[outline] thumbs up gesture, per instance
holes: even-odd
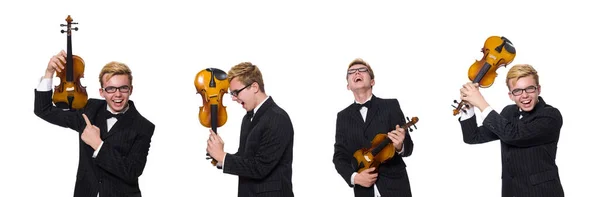
[[[99,147],[102,141],[100,137],[100,129],[96,126],[91,124],[90,120],[88,118],[85,114],[82,114],[84,119],[86,123],[86,127],[81,135],[81,139],[87,144],[95,150]]]

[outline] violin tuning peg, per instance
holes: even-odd
[[[61,30],[61,33],[65,33],[66,31],[65,30]]]
[[[73,27],[75,28],[71,28],[73,29],[71,30],[78,31],[78,27]]]
[[[62,27],[68,26],[65,24],[60,24],[61,28]]]
[[[450,105],[454,108],[456,108],[456,106],[454,105]]]
[[[417,129],[416,125],[413,125],[414,128]]]

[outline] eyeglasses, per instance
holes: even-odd
[[[362,72],[367,72],[368,70],[368,68],[366,67],[360,67],[362,68],[349,69],[347,72],[347,74],[353,74],[357,72],[357,71]]]
[[[523,92],[529,93],[533,93],[537,90],[537,86],[529,86],[524,89],[522,89],[518,88],[511,91],[511,94],[514,96],[518,96],[522,94],[523,94]]]
[[[125,86],[118,87],[110,86],[103,88],[104,91],[108,93],[114,93],[118,90],[120,91],[118,92],[125,93],[129,93],[130,89],[130,86],[124,85]]]
[[[231,95],[237,97],[239,93],[251,85],[253,84],[251,83],[242,88],[238,90],[233,90],[231,91]]]

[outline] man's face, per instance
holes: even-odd
[[[128,104],[129,98],[132,92],[132,87],[128,75],[114,75],[110,78],[105,74],[102,79],[104,88],[99,89],[101,96],[106,100],[108,105],[113,112],[119,112],[123,111]]]
[[[531,111],[535,106],[538,102],[538,97],[541,91],[541,86],[536,85],[535,79],[531,75],[529,76],[523,77],[519,79],[509,79],[509,90],[510,90],[508,94],[509,96],[521,110],[526,111]]]
[[[373,79],[372,80],[369,74],[368,69],[369,68],[364,65],[360,64],[358,64],[351,66],[347,71],[347,87],[348,89],[353,91],[359,89],[367,89],[371,88],[374,84],[375,83]]]
[[[255,107],[254,93],[256,92],[255,88],[258,88],[253,85],[257,83],[252,83],[247,86],[248,85],[245,85],[236,78],[234,78],[230,81],[230,85],[229,87],[232,98],[232,100],[237,102],[242,105],[243,108],[247,111],[253,110]]]

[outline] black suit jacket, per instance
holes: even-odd
[[[85,107],[76,111],[64,111],[52,105],[52,91],[43,92],[35,91],[35,100],[34,113],[39,117],[52,124],[73,129],[81,134],[86,126],[82,114],[86,114],[92,124],[100,128],[101,137],[104,142],[96,158],[92,158],[94,150],[79,137],[79,161],[74,196],[79,197],[96,197],[99,191],[101,196],[141,196],[137,178],[143,173],[146,162],[152,136],[155,129],[155,125],[142,116],[136,109],[133,101],[129,101],[129,108],[124,115],[113,126],[108,133],[105,113],[107,105],[106,100],[89,99]]]
[[[372,197],[374,193],[373,187],[366,188],[359,185],[351,185],[351,175],[358,170],[353,168],[352,164],[354,152],[362,148],[367,148],[371,147],[371,141],[378,133],[386,134],[395,129],[396,124],[401,126],[406,123],[404,115],[397,99],[382,99],[373,95],[371,99],[371,107],[367,112],[366,122],[364,121],[357,106],[351,105],[338,113],[337,115],[333,162],[337,171],[348,184],[350,187],[354,187],[354,192],[356,197]],[[379,166],[379,175],[376,184],[381,195],[387,197],[396,196],[403,197],[412,196],[410,186],[409,179],[406,170],[406,165],[403,158],[411,155],[413,150],[413,142],[408,131],[406,133],[404,143],[404,151],[402,155],[396,155],[391,159]]]
[[[241,131],[238,152],[234,154],[226,154],[223,166],[224,173],[238,175],[239,179],[238,188],[238,197],[293,197],[292,180],[293,140],[294,132],[292,123],[287,113],[275,103],[271,96],[260,107],[254,115],[251,122],[247,121],[243,121]],[[250,117],[246,115],[245,119]]]
[[[478,127],[475,117],[461,121],[464,142],[470,144],[483,143],[499,139],[501,146],[502,168],[502,196],[533,197],[563,197],[564,193],[560,180],[557,166],[555,162],[558,142],[563,120],[559,110],[545,103],[540,96],[539,101],[531,112],[523,112],[523,117],[519,119],[520,111],[516,104],[506,106],[500,114],[492,110],[484,120],[482,126]]]

